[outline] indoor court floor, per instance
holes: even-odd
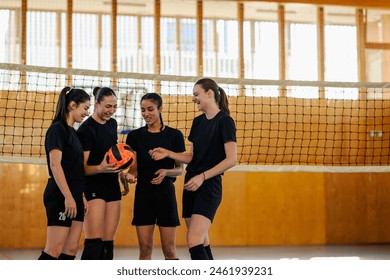
[[[372,245],[338,245],[316,246],[269,246],[247,247],[214,247],[213,252],[215,259],[222,260],[295,260],[334,259],[367,260],[390,260],[390,244],[376,244]],[[14,249],[0,248],[0,260],[36,260],[40,254],[40,249]],[[115,249],[115,260],[138,260],[138,247],[120,247]],[[189,255],[186,247],[178,247],[178,257],[183,260],[189,260]],[[153,254],[154,260],[163,260],[163,256],[160,247],[156,247]],[[75,260],[80,259],[82,250],[80,249]]]

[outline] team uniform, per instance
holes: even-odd
[[[209,121],[204,113],[194,119],[188,139],[193,143],[193,157],[191,161],[187,166],[186,171],[185,182],[188,182],[191,178],[212,168],[226,158],[226,154],[224,148],[224,144],[231,141],[236,142],[236,128],[233,120],[229,115],[221,111]],[[190,218],[192,214],[199,214],[209,218],[212,222],[222,198],[222,174],[221,174],[204,181],[200,188],[194,192],[185,190],[183,192],[183,218]]]
[[[168,227],[172,227],[180,225],[177,207],[174,182],[177,178],[166,176],[160,184],[156,185],[152,184],[151,180],[155,177],[154,173],[160,169],[171,169],[175,167],[175,160],[167,158],[157,161],[153,160],[148,152],[157,147],[162,147],[172,151],[180,153],[185,151],[185,147],[183,134],[179,130],[166,126],[162,131],[155,133],[148,132],[147,125],[129,133],[125,142],[137,153],[137,160],[138,172],[134,203],[134,212],[132,224],[136,226],[151,225],[157,224],[159,226]]]
[[[103,161],[106,153],[110,147],[116,144],[118,139],[117,134],[117,121],[112,118],[108,120],[104,124],[100,124],[91,117],[89,117],[86,121],[82,123],[77,132],[84,151],[88,151],[90,152],[87,164],[91,166],[98,165]],[[88,201],[95,199],[102,199],[106,202],[116,201],[121,200],[121,192],[117,173],[101,173],[93,175],[86,176],[86,181],[85,196]]]
[[[50,126],[46,134],[45,143],[45,148],[49,174],[49,178],[43,195],[44,203],[46,209],[47,221],[47,226],[58,226],[71,227],[72,220],[83,222],[84,220],[84,206],[82,196],[85,186],[85,178],[83,160],[83,150],[74,128],[63,124],[62,122],[57,121]],[[64,214],[65,208],[65,199],[53,176],[50,166],[50,159],[49,152],[55,149],[61,150],[62,154],[61,165],[68,185],[77,206],[77,216],[73,219],[68,217]]]

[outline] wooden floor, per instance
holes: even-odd
[[[381,245],[369,245],[313,246],[272,246],[250,247],[214,247],[213,252],[215,259],[224,260],[272,260],[295,259],[303,260],[322,259],[380,260],[390,260],[390,244],[385,244]],[[40,254],[40,249],[12,249],[0,248],[0,260],[36,260]],[[132,247],[121,247],[115,249],[115,259],[120,260],[136,260],[138,257],[138,248]],[[188,260],[189,256],[187,248],[183,247],[178,247],[178,257],[183,260]],[[154,252],[154,259],[158,260],[162,260],[163,256],[161,252],[161,248],[157,247]],[[80,259],[82,249],[80,249],[77,255],[76,259]]]

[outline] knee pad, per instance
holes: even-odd
[[[83,260],[99,260],[100,258],[101,253],[102,249],[102,239],[98,238],[94,238],[96,239],[85,239],[84,244],[84,249],[81,258]]]
[[[203,245],[204,244],[200,244],[193,247],[189,248],[190,255],[192,260],[207,260],[209,259],[205,249]]]
[[[42,250],[40,257],[39,256],[38,260],[57,260],[57,258],[50,255],[43,251]]]
[[[102,242],[102,246],[101,259],[104,260],[113,260],[114,254],[114,241],[112,240],[107,240]]]
[[[59,257],[58,256],[58,260],[74,260],[76,256],[69,255],[67,254],[61,253]]]
[[[214,260],[210,245],[208,245],[204,247],[207,255],[209,259],[210,260]]]

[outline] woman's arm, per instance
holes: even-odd
[[[167,169],[166,172],[166,176],[171,177],[176,177],[182,175],[183,167],[183,163],[179,161],[175,161],[175,167],[171,169]]]
[[[153,184],[160,184],[166,176],[167,177],[176,177],[181,175],[182,173],[183,167],[183,163],[179,162],[180,161],[175,161],[175,167],[171,169],[161,169],[156,172],[156,177],[153,178],[151,182]]]
[[[184,189],[191,191],[195,191],[202,185],[204,181],[210,178],[221,174],[232,167],[236,165],[237,161],[237,146],[236,142],[231,141],[224,144],[225,153],[226,155],[225,159],[210,169],[205,171],[202,173],[197,175],[192,178],[184,185]]]
[[[76,217],[77,211],[76,203],[70,190],[67,182],[65,176],[63,169],[61,165],[62,155],[62,150],[54,149],[49,152],[50,162],[50,168],[52,172],[54,178],[61,192],[64,196],[65,200],[65,210],[64,214],[69,217],[72,218]]]
[[[176,153],[171,151],[164,148],[159,147],[149,151],[149,153],[154,160],[160,160],[164,158],[168,157],[175,160],[175,161],[187,164],[192,160],[193,154],[193,145],[191,144],[190,152],[188,153]]]
[[[204,172],[203,171],[204,175],[206,181],[207,179],[215,176],[221,174],[232,167],[236,165],[237,161],[237,143],[232,141],[224,144],[225,153],[227,157],[218,164],[212,168]]]
[[[135,156],[133,164],[132,164],[128,170],[120,173],[120,179],[123,180],[123,185],[125,181],[128,183],[136,183],[138,174],[138,170],[137,157],[137,153],[134,151]]]
[[[84,151],[84,165],[85,175],[87,176],[94,175],[100,173],[117,173],[121,171],[122,170],[118,168],[120,167],[115,167],[115,164],[108,164],[105,156],[100,164],[92,166],[87,164],[89,158],[90,152],[91,151]]]

